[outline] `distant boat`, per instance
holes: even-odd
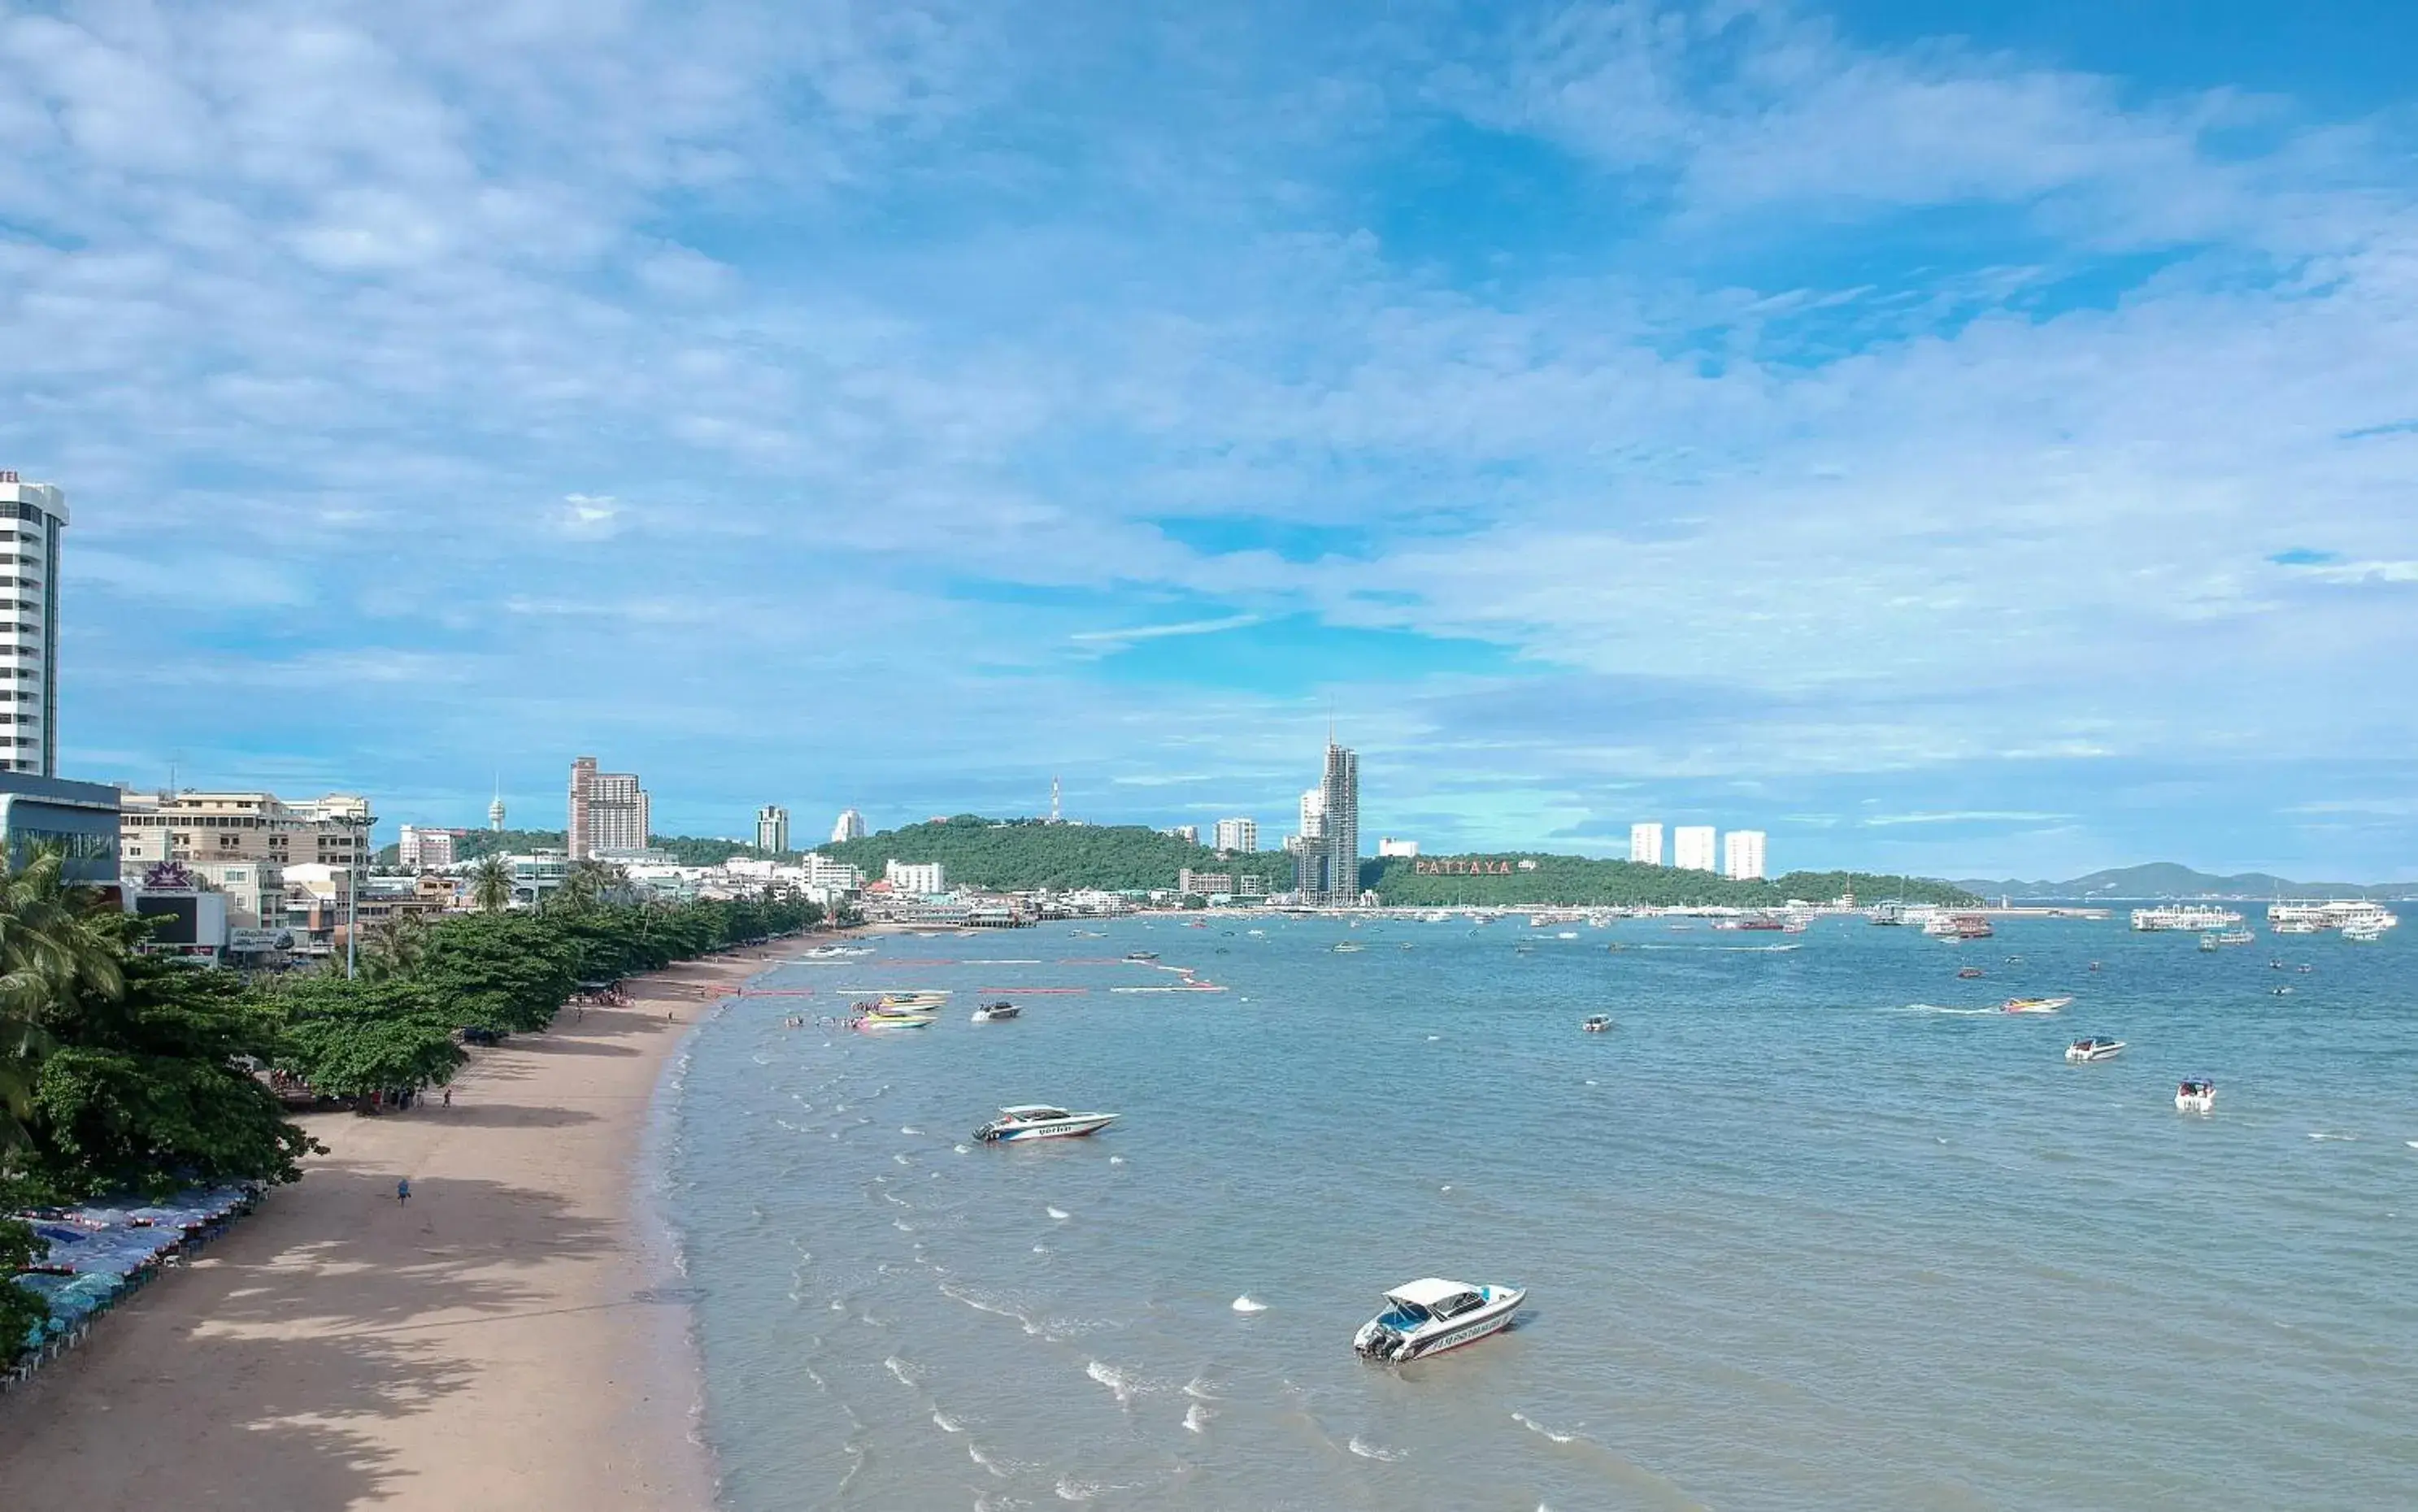
[[[1134,951],[1126,954],[1124,959],[1129,963],[1153,963],[1159,959],[1158,953],[1148,951]]]
[[[1599,1014],[1587,1017],[1581,1026],[1584,1031],[1589,1032],[1607,1032],[1614,1027],[1611,1016]]]
[[[2212,1081],[2202,1078],[2186,1080],[2180,1084],[2175,1098],[2175,1105],[2178,1110],[2203,1113],[2212,1113],[2215,1090]]]
[[[971,1016],[971,1021],[976,1023],[989,1023],[1010,1020],[1020,1016],[1020,1008],[1011,1001],[1002,1000],[979,1006]]]
[[[1982,977],[1985,974],[1982,968],[1974,966],[1967,966],[1960,969],[1956,975],[1961,979],[1977,979]]]
[[[2074,1000],[2071,996],[2043,998],[2012,998],[2001,1004],[2001,1012],[2009,1014],[2050,1014],[2058,1012]]]
[[[1362,951],[1366,948],[1358,942],[1346,940],[1338,942],[1329,948],[1334,953],[1357,953]]]
[[[2112,1059],[2127,1047],[2125,1042],[2105,1037],[2090,1037],[2074,1042],[2065,1052],[2065,1059],[2071,1062],[2089,1062]]]
[[[1017,1105],[1001,1108],[1001,1117],[979,1127],[972,1136],[980,1142],[1006,1142],[1087,1136],[1117,1120],[1121,1115],[1114,1113],[1088,1112],[1077,1113],[1050,1105]]]

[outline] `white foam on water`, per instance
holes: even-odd
[[[1112,1155],[1110,1159],[1110,1164],[1114,1165],[1122,1165],[1125,1163],[1125,1157],[1119,1155]]]
[[[995,1476],[1002,1479],[1009,1478],[1010,1473],[983,1452],[979,1445],[969,1442],[968,1446],[969,1455],[973,1462]]]
[[[1207,1423],[1217,1415],[1214,1411],[1196,1401],[1188,1407],[1182,1426],[1188,1431],[1198,1434],[1205,1434]]]
[[[1251,1314],[1267,1310],[1267,1305],[1255,1300],[1247,1293],[1236,1297],[1231,1305],[1232,1310],[1237,1313]]]
[[[970,1146],[963,1143],[958,1143],[954,1146],[954,1152],[959,1154],[970,1153]]]
[[[895,1162],[903,1166],[911,1165],[911,1157],[904,1153],[894,1153],[893,1158]]]
[[[912,1387],[917,1383],[911,1367],[895,1355],[884,1358],[884,1367],[901,1384]]]
[[[2354,1142],[2360,1138],[2356,1135],[2351,1134],[2323,1131],[2312,1131],[2307,1136],[2310,1139],[2318,1141],[2333,1141]]]
[[[913,1228],[903,1220],[894,1218],[893,1223],[895,1229],[901,1232],[911,1233],[915,1231]]]
[[[1105,1488],[1096,1483],[1079,1482],[1063,1475],[1058,1481],[1055,1488],[1056,1494],[1063,1500],[1079,1503],[1089,1501]]]
[[[1048,1246],[1037,1244],[1031,1247],[1033,1254],[1046,1254],[1049,1253]]]
[[[956,1434],[963,1431],[962,1425],[937,1408],[930,1413],[933,1424],[945,1433]]]
[[[1116,1368],[1095,1360],[1087,1363],[1085,1374],[1091,1379],[1108,1387],[1121,1406],[1128,1403],[1137,1390],[1130,1377]]]
[[[902,1126],[899,1132],[903,1135],[910,1136],[920,1136],[924,1131],[911,1126]]]
[[[1371,1443],[1355,1434],[1349,1439],[1347,1447],[1351,1453],[1361,1458],[1388,1462],[1396,1461],[1403,1458],[1404,1452]]]
[[[1529,1429],[1543,1436],[1554,1443],[1565,1444],[1574,1442],[1577,1436],[1573,1433],[1560,1432],[1549,1428],[1515,1410],[1511,1414],[1513,1420]]]
[[[1434,1043],[1440,1041],[1442,1036],[1431,1034],[1427,1036],[1428,1043]]]
[[[1046,1206],[1045,1211],[1051,1219],[1059,1221],[1065,1221],[1070,1215],[1067,1212],[1053,1206]]]
[[[1182,1388],[1184,1394],[1198,1400],[1214,1400],[1218,1399],[1203,1379],[1196,1376]]]
[[[1590,1078],[1584,1081],[1584,1085],[1591,1087],[1599,1085],[1595,1079]]]

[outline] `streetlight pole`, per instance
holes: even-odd
[[[359,817],[347,817],[344,821],[354,839],[354,851],[348,863],[346,894],[347,907],[346,943],[347,981],[357,976],[358,936],[358,891],[362,873],[361,863],[367,831]]]

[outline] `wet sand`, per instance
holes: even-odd
[[[0,1456],[11,1505],[87,1507],[404,1508],[707,1508],[712,1471],[692,1426],[699,1390],[681,1292],[666,1276],[658,1232],[636,1200],[635,1168],[658,1077],[687,1027],[719,997],[800,945],[789,941],[757,953],[687,965],[633,983],[629,1006],[564,1013],[551,1031],[472,1054],[449,1108],[433,1103],[379,1118],[317,1113],[302,1121],[330,1153],[308,1161],[302,1182],[268,1194],[258,1214],[96,1326],[85,1345],[0,1402]],[[394,1197],[400,1176],[412,1184],[407,1206]]]

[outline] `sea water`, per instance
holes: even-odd
[[[2021,920],[1963,946],[1838,918],[1794,937],[1630,921],[1565,940],[1518,924],[1224,920],[1189,929],[1162,915],[1088,938],[1062,925],[971,937],[882,939],[872,955],[781,967],[733,1005],[698,1033],[668,1112],[662,1177],[696,1293],[710,1437],[728,1507],[1689,1508],[2402,1507],[2418,1503],[2418,1034],[2410,925],[2368,947],[2319,936],[2200,953],[2190,935],[2133,936],[2117,921]],[[1367,1365],[1348,1346],[1388,1286],[1427,1275],[1531,1290],[1515,1330],[1405,1368]],[[1094,1138],[993,1147],[970,1137],[999,1105],[1030,1100],[1125,1115]],[[937,1026],[875,1037],[813,1025],[869,988],[953,990]],[[2085,1033],[2130,1041],[2120,1060],[2074,1066],[2061,1051]],[[2177,1113],[2173,1089],[2187,1075],[2217,1081],[2213,1116]],[[1994,1012],[2011,995],[2070,995],[2054,1016]],[[1026,1009],[1014,1023],[969,1024],[979,1000],[1004,994]],[[1179,967],[1226,992],[1117,992],[1184,985]]]

